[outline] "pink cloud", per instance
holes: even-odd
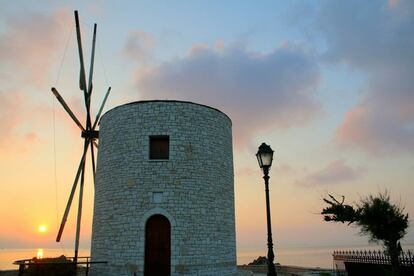
[[[0,149],[7,147],[10,143],[15,129],[21,121],[21,117],[19,115],[19,111],[21,111],[22,103],[22,96],[20,92],[14,91],[9,91],[7,95],[4,91],[0,91],[0,102],[1,106],[0,111],[0,127],[2,130],[2,134],[0,137]]]
[[[23,93],[19,91],[14,90],[12,91],[8,91],[7,93],[0,91],[0,127],[2,130],[2,134],[0,137],[0,153],[8,155],[9,154],[26,152],[28,148],[40,141],[38,136],[36,127],[38,126],[42,116],[38,116],[37,113],[36,108],[28,106],[24,99]]]
[[[368,77],[368,84],[360,102],[346,113],[343,121],[336,130],[335,140],[339,145],[357,149],[374,156],[402,154],[412,154],[414,150],[414,69],[413,65],[414,55],[413,47],[414,43],[414,2],[405,0],[388,2],[382,1],[327,1],[320,10],[318,26],[327,43],[326,60],[332,62],[342,62],[358,70],[362,70]]]
[[[0,35],[0,58],[2,61],[1,70],[10,80],[28,82],[37,85],[41,85],[45,83],[47,75],[52,64],[55,63],[55,54],[60,53],[66,40],[65,36],[68,34],[72,25],[70,15],[68,11],[58,11],[51,15],[46,15],[38,13],[26,14],[18,16],[9,17],[7,20],[6,30]]]
[[[347,165],[344,161],[340,160],[335,160],[322,169],[308,174],[301,180],[297,180],[295,184],[302,186],[312,187],[322,185],[333,185],[347,182],[351,182],[359,178],[364,169],[361,168],[355,169]]]
[[[0,149],[3,154],[9,154],[20,153],[33,148],[33,144],[45,143],[44,131],[39,131],[40,129],[44,130],[52,121],[53,112],[51,107],[42,100],[37,99],[33,92],[40,88],[48,96],[52,97],[48,84],[50,71],[62,53],[73,23],[71,12],[67,10],[61,10],[51,14],[31,13],[6,17],[6,24],[4,32],[0,36],[0,74],[1,83],[0,94],[0,126],[3,131],[0,140]],[[60,105],[56,100],[56,118],[63,116],[68,117],[64,111],[60,112]],[[73,105],[74,111],[79,111],[78,104],[73,104],[70,98],[65,99]],[[76,126],[69,129],[76,131],[76,136],[80,135]],[[68,119],[69,123],[74,123]]]
[[[10,90],[6,92],[0,91],[0,127],[2,130],[2,134],[0,137],[0,153],[6,155],[18,153],[24,153],[31,149],[36,145],[44,144],[48,137],[44,135],[45,133],[44,129],[52,127],[53,114],[52,107],[44,104],[37,104],[27,101],[24,93],[17,90]],[[73,122],[62,108],[56,100],[55,109],[55,114],[57,121],[62,120],[67,124],[68,133],[73,137],[80,137],[80,130]],[[83,123],[84,117],[80,116],[79,118]],[[79,106],[72,104],[75,107]],[[49,133],[50,129],[46,132]],[[84,114],[84,112],[79,114]]]
[[[391,7],[395,7],[397,4],[398,6],[399,0],[388,0],[388,5]]]
[[[361,102],[346,113],[343,121],[337,129],[335,135],[335,140],[341,147],[357,148],[373,156],[381,156],[388,155],[405,154],[414,152],[414,110],[413,106],[414,98],[414,83],[408,75],[403,74],[394,75],[390,74],[380,79],[375,79],[367,94]]]
[[[30,143],[31,143],[35,142],[38,138],[38,134],[34,132],[29,132],[25,134],[25,138],[27,142],[28,141]]]
[[[145,63],[152,58],[152,51],[156,44],[155,39],[151,34],[141,30],[133,30],[135,31],[130,31],[129,35],[126,41],[124,46],[123,51],[126,56],[135,60],[141,63]]]
[[[365,146],[369,146],[369,142],[368,144],[364,143],[367,142],[367,135],[365,127],[366,127],[367,110],[362,106],[360,105],[353,108],[347,112],[344,119],[342,123],[336,132],[336,139],[341,143],[346,145],[346,141],[351,141],[354,143],[365,144]]]

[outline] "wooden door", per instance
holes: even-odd
[[[145,255],[144,276],[166,276],[170,275],[171,257],[171,228],[170,224],[168,220],[165,216],[159,215],[154,215],[147,220],[145,232]]]

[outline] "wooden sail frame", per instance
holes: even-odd
[[[97,144],[96,141],[99,137],[99,133],[96,129],[99,119],[112,87],[108,88],[93,124],[92,125],[90,107],[93,88],[93,75],[96,39],[97,24],[94,24],[90,66],[89,70],[88,85],[86,82],[86,75],[83,54],[81,34],[78,12],[76,9],[74,12],[75,19],[78,50],[80,65],[80,69],[79,88],[83,91],[86,114],[86,123],[85,127],[77,118],[56,88],[52,87],[51,90],[54,95],[75,123],[80,128],[82,138],[84,138],[84,147],[82,155],[75,177],[68,200],[56,238],[56,242],[60,242],[67,219],[78,184],[80,180],[76,230],[75,244],[74,263],[77,263],[78,259],[78,255],[81,223],[83,199],[83,195],[85,172],[85,166],[88,149],[90,148],[92,165],[93,179],[95,181],[96,166],[94,148]]]

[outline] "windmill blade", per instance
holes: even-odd
[[[80,122],[76,117],[64,100],[58,92],[53,86],[51,89],[51,90],[57,99],[61,104],[66,111],[67,111],[70,116],[82,131],[85,131],[85,129]]]
[[[78,12],[76,9],[74,12],[75,16],[75,20],[76,30],[77,36],[78,48],[80,63],[80,80],[79,86],[80,84],[80,89],[84,91],[86,94],[86,89],[87,89],[86,85],[85,70],[84,63],[82,46],[80,28],[79,21]],[[84,96],[87,97],[87,95]]]
[[[80,184],[79,199],[78,203],[77,224],[75,242],[75,246],[74,263],[77,264],[78,254],[79,244],[80,234],[81,218],[82,214],[83,196],[84,179],[85,171],[85,162],[83,162],[82,167]],[[85,150],[85,154],[86,152],[89,144],[89,140],[85,138],[85,145],[84,143]]]
[[[94,141],[92,139],[90,142],[91,152],[92,167],[93,175],[93,179],[95,185],[96,168],[95,160],[94,147],[94,143],[93,145]]]
[[[92,142],[94,146],[98,149],[99,149],[99,145],[98,144],[94,139],[93,142]]]
[[[91,57],[90,68],[89,72],[89,76],[88,95],[88,100],[87,105],[88,103],[88,108],[90,108],[90,103],[93,87],[92,78],[93,78],[94,60],[95,54],[96,36],[97,24],[94,24],[93,40],[92,44]]]
[[[109,95],[110,91],[111,91],[111,87],[109,87],[104,98],[98,113],[96,116],[95,122],[94,123],[92,127],[92,130],[94,130],[99,120],[105,104]]]
[[[73,199],[74,195],[81,172],[83,173],[85,160],[86,155],[87,151],[87,146],[84,150],[78,169],[75,178],[70,195],[67,204],[61,223],[56,240],[56,242],[60,242],[60,241],[67,219]]]
[[[86,117],[86,129],[89,130],[91,129],[91,123],[89,105],[89,94],[87,90],[85,72],[85,68],[84,63],[81,36],[79,21],[78,12],[76,9],[74,13],[75,15],[75,21],[77,36],[78,48],[80,63],[80,89],[83,90],[84,94],[84,98],[87,116]]]

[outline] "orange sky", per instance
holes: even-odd
[[[342,245],[367,243],[367,238],[358,236],[356,228],[324,223],[318,214],[323,206],[321,198],[327,194],[344,195],[351,203],[368,194],[388,190],[395,202],[400,202],[411,216],[414,212],[412,181],[414,177],[413,100],[412,64],[406,65],[413,57],[407,46],[414,36],[413,15],[407,12],[406,1],[367,3],[341,3],[348,7],[341,9],[333,4],[295,4],[266,2],[252,9],[248,3],[213,3],[207,8],[202,2],[163,9],[152,3],[130,3],[112,9],[106,1],[87,4],[79,1],[75,4],[41,3],[36,6],[28,2],[24,10],[14,3],[2,3],[0,9],[0,124],[2,131],[0,142],[0,247],[72,247],[75,227],[75,207],[71,211],[61,245],[56,245],[54,240],[79,161],[83,143],[78,129],[53,97],[50,88],[56,86],[78,117],[84,118],[83,99],[78,87],[78,60],[73,29],[72,10],[79,7],[84,37],[84,47],[89,47],[93,20],[98,21],[98,43],[93,104],[94,115],[108,86],[113,88],[105,110],[130,101],[146,99],[183,99],[217,107],[233,119],[237,241],[238,249],[263,248],[266,243],[264,187],[255,156],[259,144],[266,141],[275,151],[275,162],[271,172],[271,190],[272,220],[276,244],[287,246]],[[93,191],[89,165],[86,180],[81,246],[88,248],[90,241],[93,201]],[[353,12],[361,13],[361,22],[347,22]],[[414,243],[414,230],[411,226],[404,242]],[[380,28],[400,33],[401,37],[390,36]],[[338,9],[344,12],[337,21],[332,15]],[[49,228],[43,235],[38,232],[39,224]],[[308,10],[309,17],[299,17],[302,10]],[[142,11],[142,16],[135,16],[134,10]],[[353,27],[349,36],[349,24],[360,24]]]

